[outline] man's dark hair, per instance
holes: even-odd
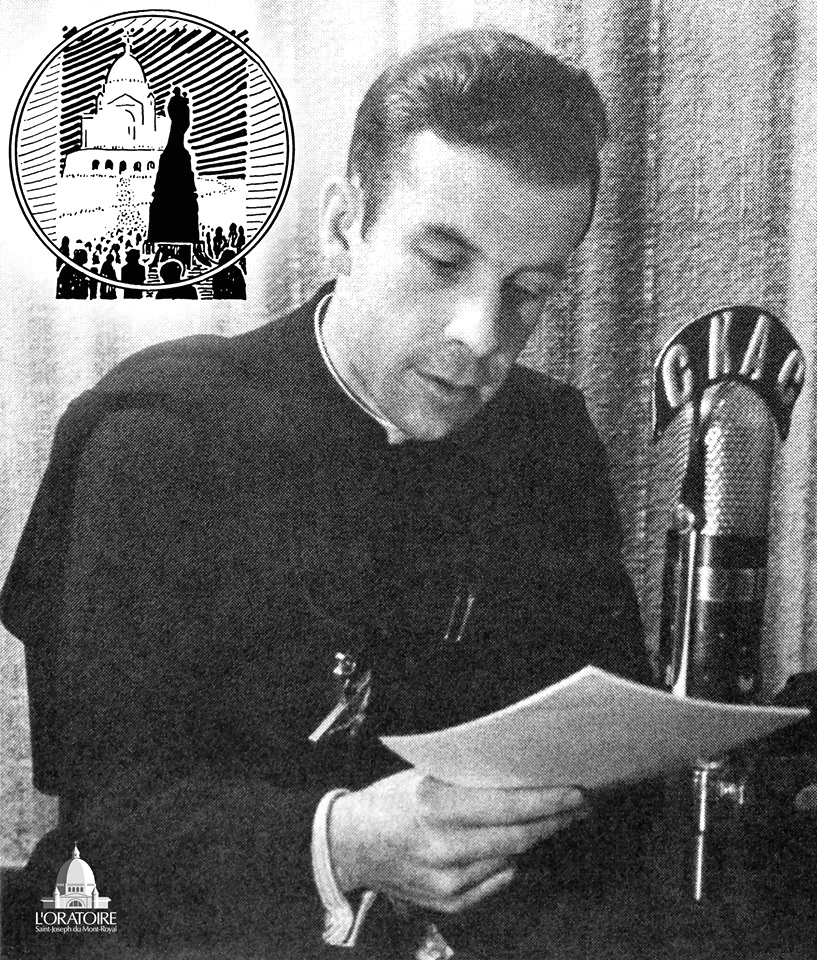
[[[358,110],[348,156],[347,175],[359,178],[364,202],[362,229],[364,237],[374,221],[398,161],[397,153],[414,134],[430,129],[449,144],[478,147],[527,178],[541,178],[551,183],[591,182],[594,202],[599,178],[599,151],[608,133],[602,98],[588,73],[565,64],[517,35],[495,30],[476,30],[446,35],[437,41],[415,50],[381,74],[368,90]]]

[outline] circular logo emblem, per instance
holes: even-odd
[[[247,254],[258,244],[281,210],[291,181],[294,156],[292,120],[284,94],[267,66],[250,47],[244,36],[192,15],[158,11],[118,14],[66,33],[64,40],[42,61],[20,97],[12,124],[10,152],[15,193],[28,222],[58,260],[57,297],[116,296],[116,288],[124,288],[124,297],[197,295],[191,284],[213,296],[243,296]]]

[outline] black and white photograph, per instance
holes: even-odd
[[[812,960],[817,943],[817,13],[810,0],[741,0],[725,5],[683,0],[176,0],[171,11],[120,1],[9,0],[4,9],[1,121],[8,138],[0,237],[0,952],[13,960],[716,960]]]

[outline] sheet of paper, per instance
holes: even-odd
[[[638,780],[693,764],[699,759],[713,759],[738,746],[771,733],[808,715],[807,709],[733,705],[683,698],[618,677],[589,665],[568,678],[502,710],[458,726],[426,734],[382,737],[383,744],[414,766],[447,782],[476,787],[506,787],[568,785],[595,788]]]

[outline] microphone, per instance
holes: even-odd
[[[699,486],[700,495],[683,492],[673,527],[668,532],[659,656],[663,665],[665,684],[677,694],[733,703],[750,703],[759,690],[759,658],[768,541],[767,537],[772,463],[775,450],[775,425],[762,400],[741,384],[730,382],[708,388],[703,394],[696,449],[690,453],[684,487]]]
[[[667,536],[659,657],[665,685],[676,694],[732,703],[755,702],[760,691],[760,653],[768,545],[767,532],[776,433],[787,435],[792,409],[802,386],[805,368],[802,352],[780,320],[754,307],[737,307],[714,312],[686,326],[664,347],[656,363],[654,436],[658,438],[682,408],[686,408],[690,422],[687,460],[674,520]]]
[[[689,435],[685,468],[674,523],[667,535],[659,656],[666,686],[677,696],[690,696],[731,703],[749,703],[758,698],[760,685],[759,657],[765,585],[768,516],[776,433],[784,440],[789,430],[792,410],[804,383],[805,357],[789,332],[777,318],[751,305],[718,310],[683,327],[660,352],[655,366],[653,438],[657,441],[682,409],[689,415]],[[727,799],[742,807],[746,797],[746,776],[721,761],[700,757],[692,772],[691,843],[687,866],[694,901],[701,902],[717,887],[724,860],[723,840],[726,835]]]

